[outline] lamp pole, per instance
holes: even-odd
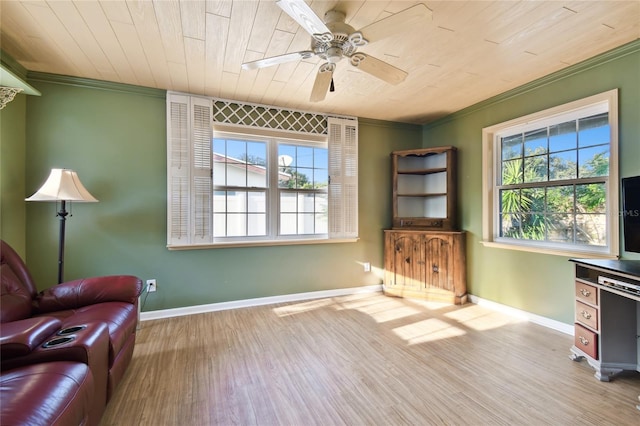
[[[61,205],[60,209],[57,213],[57,215],[60,219],[59,247],[58,266],[58,284],[63,283],[64,267],[64,256],[65,236],[65,232],[66,218],[69,213],[66,210],[66,200],[61,200]]]

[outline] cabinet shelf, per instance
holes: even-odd
[[[431,197],[446,196],[449,194],[445,193],[403,193],[401,194],[397,194],[398,197]]]
[[[414,228],[428,230],[434,230],[451,231],[456,230],[457,223],[456,218],[456,148],[451,146],[398,151],[391,152],[392,162],[393,190],[393,229]]]
[[[426,175],[445,172],[447,171],[447,168],[441,168],[420,169],[412,170],[398,170],[397,173],[400,174],[421,175]]]

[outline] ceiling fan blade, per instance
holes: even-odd
[[[335,64],[330,63],[326,63],[321,65],[316,76],[316,77],[310,98],[310,102],[318,102],[324,100],[329,89],[331,82],[333,73],[335,69]]]
[[[314,11],[310,8],[304,0],[277,0],[276,3],[282,10],[290,16],[312,36],[317,39],[321,39],[327,42],[332,40],[333,36],[330,31],[321,18],[316,15]]]
[[[390,16],[381,20],[375,22],[359,30],[368,42],[374,42],[392,35],[406,31],[411,25],[421,22],[426,22],[427,19],[431,19],[432,13],[424,4],[421,3],[416,5]]]
[[[242,64],[242,69],[247,70],[252,70],[271,66],[302,59],[307,59],[311,58],[315,53],[311,51],[300,51],[282,55],[266,58]]]
[[[351,64],[359,69],[372,75],[390,84],[396,85],[404,81],[408,73],[392,65],[381,60],[363,53],[358,52],[350,57]]]

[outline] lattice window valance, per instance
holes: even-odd
[[[324,114],[279,108],[272,106],[240,102],[213,98],[213,119],[214,123],[228,124],[238,126],[268,129],[291,132],[321,135],[326,135],[328,131],[327,122],[328,115]]]

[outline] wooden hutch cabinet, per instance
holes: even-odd
[[[456,152],[454,146],[392,152],[393,200],[393,229],[385,231],[385,276],[383,289],[385,294],[400,297],[412,297],[458,304],[467,303],[466,272],[465,232],[457,231]]]

